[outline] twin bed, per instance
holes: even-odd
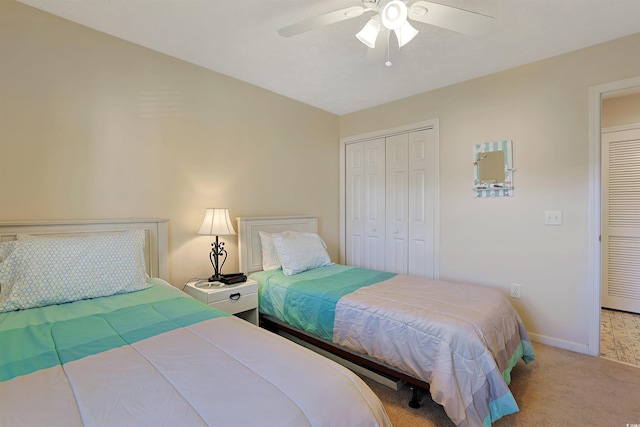
[[[317,347],[385,374],[390,374],[423,388],[428,388],[434,401],[441,404],[449,417],[457,426],[487,426],[501,417],[519,411],[518,407],[508,387],[511,370],[520,359],[528,363],[535,357],[526,329],[512,305],[499,291],[484,287],[351,267],[331,263],[317,234],[317,220],[313,217],[282,217],[278,218],[239,218],[240,267],[259,283],[259,306],[263,325],[274,330],[282,331]],[[416,387],[411,405],[418,406]]]
[[[348,369],[273,333],[200,303],[167,283],[167,220],[161,220],[0,223],[0,425],[22,426],[73,425],[304,426],[391,426],[383,405],[366,384]],[[484,426],[519,409],[508,388],[511,370],[520,358],[529,363],[535,357],[526,332],[514,308],[499,292],[481,287],[438,281],[332,264],[318,235],[315,217],[239,218],[239,251],[241,269],[259,282],[260,308],[264,325],[287,332],[355,362],[428,389],[457,426]],[[267,258],[262,244],[268,240]]]
[[[178,426],[267,426],[391,426],[381,402],[361,379],[341,366],[276,335],[196,301],[167,283],[167,221],[144,220],[116,222],[0,223],[0,425],[5,426]]]

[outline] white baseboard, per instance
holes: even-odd
[[[532,341],[560,348],[567,350],[584,354],[589,354],[589,349],[588,345],[573,342],[556,338],[550,337],[543,335],[533,333],[529,333],[529,336]]]

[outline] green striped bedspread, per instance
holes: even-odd
[[[95,300],[81,300],[69,304],[55,305],[41,308],[0,314],[0,343],[19,343],[19,345],[3,346],[0,368],[0,381],[6,381],[16,377],[134,343],[147,338],[201,321],[229,315],[221,311],[211,310],[172,287],[155,286],[146,291],[128,293]]]
[[[295,345],[236,317],[207,306],[159,279],[149,279],[153,286],[137,292],[0,314],[0,426],[234,426],[267,425],[289,426],[338,425],[345,420],[353,425],[391,426],[380,401],[360,378],[338,365],[318,356],[312,355]]]

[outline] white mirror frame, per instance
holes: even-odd
[[[511,139],[501,141],[487,142],[474,145],[473,155],[474,175],[473,189],[475,196],[479,198],[502,197],[506,197],[513,196],[513,174],[512,143]],[[478,161],[480,154],[485,153],[494,152],[497,151],[504,151],[504,172],[505,180],[501,183],[485,184],[480,179],[480,166]]]

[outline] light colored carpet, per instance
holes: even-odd
[[[506,416],[494,423],[494,427],[520,426],[553,427],[559,426],[600,427],[624,427],[630,424],[640,424],[640,368],[597,357],[591,357],[534,342],[536,360],[526,366],[521,360],[513,370],[510,388],[520,408],[520,412]],[[392,422],[395,427],[450,427],[455,426],[447,417],[442,407],[432,401],[429,395],[421,394],[421,408],[413,409],[407,406],[412,391],[406,386],[397,392],[365,378],[367,382],[382,401]]]

